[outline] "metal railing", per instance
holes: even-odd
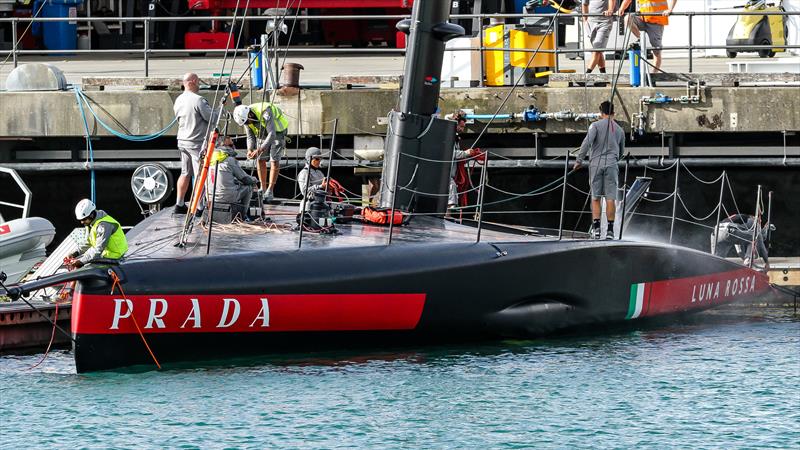
[[[4,167],[0,167],[0,172],[9,175],[23,193],[24,197],[23,203],[21,204],[4,201],[0,201],[0,206],[16,208],[21,210],[21,218],[27,218],[29,214],[32,197],[32,193],[26,184],[19,175],[16,170]],[[4,222],[3,214],[0,214],[0,224]]]
[[[0,24],[10,23],[13,40],[11,50],[0,50],[0,55],[7,58],[10,54],[15,68],[19,63],[20,56],[29,55],[100,54],[141,54],[143,61],[143,74],[149,76],[150,55],[182,53],[197,54],[224,54],[227,50],[216,48],[188,49],[167,49],[151,48],[149,35],[154,24],[166,22],[246,22],[275,20],[282,21],[377,20],[400,20],[410,17],[405,15],[343,15],[297,16],[272,15],[236,17],[232,16],[152,17],[75,17],[0,18]],[[84,23],[109,22],[141,24],[143,36],[141,48],[72,50],[20,49],[18,35],[20,25],[29,26],[34,23],[61,22],[65,21]],[[689,73],[693,72],[693,50],[737,50],[800,49],[800,45],[694,45],[693,18],[699,16],[800,16],[800,11],[716,11],[712,12],[672,12],[671,17],[688,17],[688,45],[652,47],[648,50],[682,50],[687,52]],[[575,19],[580,21],[585,17],[607,17],[600,14],[576,13],[570,14],[466,14],[451,15],[451,20],[468,19],[477,19],[482,30],[487,27],[487,20],[544,18]],[[278,50],[287,54],[330,53],[351,53],[355,54],[390,53],[405,54],[405,48],[365,48],[293,47],[286,45]],[[559,55],[599,51],[603,52],[620,51],[620,48],[584,48],[582,41],[580,48],[557,48],[558,26],[552,28],[556,45],[555,49],[539,49],[538,53],[555,54],[555,71],[559,69]],[[478,47],[460,47],[451,51],[480,51],[482,62],[485,51],[501,51],[534,52],[533,48],[486,47],[482,38]],[[227,51],[247,52],[247,47]],[[481,63],[481,85],[485,67]],[[640,16],[650,16],[654,14],[630,13]],[[583,33],[579,31],[579,39],[584,40]]]

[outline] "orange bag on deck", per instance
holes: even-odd
[[[389,225],[392,212],[390,208],[374,208],[367,206],[362,209],[362,215],[364,222],[372,224],[383,225]],[[394,210],[393,223],[395,225],[401,225],[407,223],[411,216],[405,214],[399,210]]]

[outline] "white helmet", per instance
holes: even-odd
[[[91,200],[87,199],[83,199],[79,201],[75,208],[75,215],[77,220],[81,220],[85,219],[90,216],[92,212],[96,211],[96,206]]]
[[[234,109],[233,114],[233,119],[238,125],[243,126],[248,120],[251,109],[248,105],[239,105]]]

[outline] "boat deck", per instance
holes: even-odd
[[[302,249],[388,245],[389,227],[364,224],[359,221],[336,225],[337,234],[326,234],[304,231],[300,247],[300,233],[296,229],[297,204],[281,204],[265,208],[265,214],[270,220],[266,222],[219,224],[213,224],[210,255],[220,255],[248,251],[282,251]],[[176,247],[185,219],[185,215],[175,215],[170,207],[142,222],[128,233],[129,249],[126,260],[149,257],[160,257],[169,258],[205,255],[208,237],[207,228],[196,222],[184,248]],[[474,242],[478,236],[476,228],[441,219],[437,217],[417,216],[407,226],[394,226],[392,244],[408,244],[428,242],[445,243],[461,243]],[[485,228],[481,232],[481,241],[541,240],[545,237],[530,234],[502,232]]]

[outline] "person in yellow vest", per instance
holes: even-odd
[[[288,121],[279,107],[269,102],[261,102],[248,105],[241,105],[236,107],[233,112],[234,121],[245,129],[247,137],[247,159],[257,159],[258,178],[262,187],[265,191],[262,201],[271,202],[274,196],[274,188],[278,178],[281,153],[285,147],[286,132],[288,127]],[[269,182],[267,185],[267,161],[270,162]]]
[[[661,50],[654,50],[663,46],[663,36],[664,26],[668,25],[668,17],[674,10],[677,0],[636,0],[638,11],[642,13],[659,15],[645,15],[641,16],[633,14],[629,15],[628,24],[631,28],[631,32],[639,39],[642,31],[646,33],[655,58],[654,67],[659,71],[662,61]],[[632,0],[623,0],[618,13],[620,17],[624,16]]]
[[[88,199],[83,199],[76,205],[75,212],[76,219],[87,229],[87,244],[74,254],[68,265],[72,268],[79,268],[100,258],[104,259],[119,260],[127,251],[128,247],[126,238],[121,226],[118,222],[104,211],[98,210],[93,202]]]

